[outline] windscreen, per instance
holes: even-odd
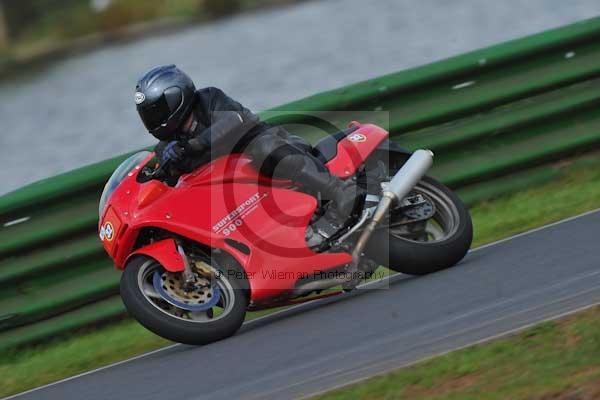
[[[110,197],[115,190],[131,170],[147,157],[151,153],[147,151],[142,151],[131,156],[122,162],[115,170],[105,185],[99,204],[99,217],[101,218],[107,203]]]

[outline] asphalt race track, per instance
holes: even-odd
[[[600,302],[600,212],[599,210],[472,251],[460,265],[452,269],[420,278],[397,275],[387,290],[360,290],[348,295],[304,305],[246,324],[240,333],[230,339],[199,348],[177,345],[131,360],[15,396],[19,399],[162,399],[272,399],[304,397],[437,354],[457,348]]]

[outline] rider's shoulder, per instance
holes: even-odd
[[[203,88],[199,89],[195,92],[198,94],[196,95],[213,97],[218,96],[225,96],[225,94],[223,90],[217,87],[213,86]]]
[[[196,90],[195,94],[198,101],[203,102],[201,101],[212,103],[212,101],[221,99],[227,97],[224,92],[220,89],[216,87],[211,86],[209,87],[201,88]]]

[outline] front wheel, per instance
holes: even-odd
[[[212,279],[206,278],[197,285],[195,291],[183,290],[181,273],[169,273],[154,259],[144,256],[136,256],[129,261],[121,277],[120,288],[121,297],[129,313],[142,325],[156,334],[172,341],[194,345],[207,344],[233,335],[240,327],[244,320],[248,301],[247,285],[239,278],[239,274],[231,273],[233,266],[224,266],[211,259],[202,265],[204,270],[212,270]]]
[[[432,178],[425,176],[412,191],[410,195],[420,195],[433,207],[429,210],[434,214],[426,220],[413,223],[403,224],[402,220],[406,218],[399,209],[391,210],[389,227],[383,228],[376,231],[371,238],[366,248],[366,255],[380,264],[398,272],[414,275],[422,275],[432,273],[455,265],[463,258],[471,246],[473,233],[471,217],[464,203],[446,186]]]

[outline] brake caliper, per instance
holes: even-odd
[[[421,194],[417,194],[404,198],[398,208],[409,220],[404,223],[410,223],[427,220],[435,214],[435,206],[431,201]]]

